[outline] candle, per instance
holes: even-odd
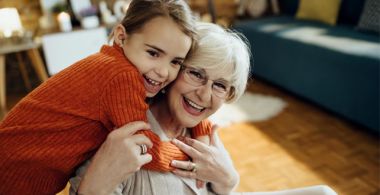
[[[65,32],[70,31],[72,30],[71,19],[69,14],[65,12],[61,12],[58,16],[58,21],[60,29],[60,30]]]

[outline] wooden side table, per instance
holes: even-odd
[[[7,111],[6,102],[6,71],[5,64],[6,54],[15,53],[18,61],[20,70],[26,87],[30,89],[31,88],[30,83],[24,63],[22,59],[21,52],[26,52],[32,63],[32,65],[40,81],[43,82],[49,78],[47,73],[41,57],[38,48],[42,45],[38,42],[34,41],[24,43],[16,44],[5,44],[0,47],[0,119],[5,115]]]

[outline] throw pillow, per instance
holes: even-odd
[[[296,18],[301,19],[318,21],[332,25],[335,25],[339,11],[341,0],[300,0],[300,3],[297,11]]]
[[[358,24],[358,29],[360,30],[369,31],[373,31],[379,33],[380,33],[380,1],[378,0],[367,0],[365,3],[363,11]]]

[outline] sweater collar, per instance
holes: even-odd
[[[101,53],[115,57],[118,59],[125,60],[129,63],[132,64],[124,54],[124,52],[122,48],[115,43],[114,42],[112,46],[107,45],[103,45],[100,51]]]

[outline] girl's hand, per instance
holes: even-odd
[[[140,145],[144,144],[150,148],[153,146],[151,141],[145,136],[141,134],[133,135],[136,131],[150,128],[149,124],[141,121],[135,121],[137,122],[132,122],[118,129],[112,131],[108,136],[105,141],[96,153],[85,174],[81,182],[78,192],[80,194],[108,194],[114,190],[116,186],[124,181],[135,172],[139,170],[141,166],[151,161],[153,157],[149,154],[141,155],[141,149]]]
[[[189,138],[185,138],[184,142],[174,139],[176,140],[171,141],[180,148],[184,152],[190,156],[193,160],[193,162],[188,161],[172,161],[171,165],[177,168],[172,172],[179,176],[191,178],[200,180],[208,182],[211,182],[213,190],[218,193],[222,194],[226,194],[232,191],[237,184],[239,179],[239,177],[230,160],[229,157],[220,144],[216,134],[215,128],[213,126],[213,132],[211,136],[210,145],[207,145],[198,141],[194,139]],[[194,163],[197,171],[193,171],[193,163]],[[199,188],[200,183],[197,181],[197,185]]]

